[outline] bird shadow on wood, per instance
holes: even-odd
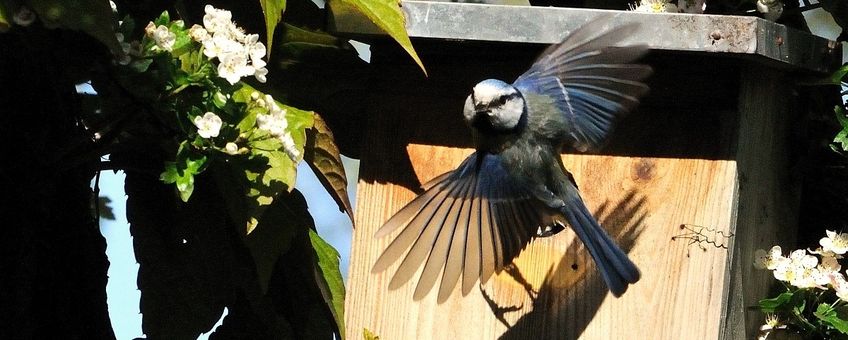
[[[586,268],[581,267],[577,258],[565,258],[570,255],[564,255],[558,266],[549,270],[540,287],[536,289],[523,277],[518,267],[511,265],[505,268],[506,272],[522,286],[530,298],[531,304],[529,312],[523,315],[513,324],[509,325],[505,314],[526,309],[525,305],[511,306],[503,306],[481,286],[483,296],[497,319],[507,327],[507,331],[499,338],[503,340],[537,338],[577,339],[594,317],[604,300],[609,296],[607,287],[593,265]],[[594,212],[602,225],[611,228],[607,230],[625,252],[629,252],[644,229],[643,223],[647,216],[647,212],[643,208],[646,198],[632,190],[610,210],[610,201],[605,202]],[[586,252],[583,242],[572,242],[565,254],[576,254]]]

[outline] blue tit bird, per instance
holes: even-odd
[[[545,50],[529,69],[511,84],[500,80],[488,79],[476,84],[464,104],[464,119],[471,129],[476,150],[455,169],[423,185],[424,192],[390,218],[374,235],[379,238],[401,230],[373,266],[372,273],[382,272],[398,260],[403,258],[389,285],[390,289],[397,289],[411,279],[420,267],[424,266],[413,295],[414,300],[421,300],[440,281],[437,302],[443,303],[460,281],[463,296],[467,295],[477,281],[484,285],[495,272],[499,272],[535,237],[548,236],[563,229],[564,221],[571,227],[588,250],[609,290],[617,297],[641,278],[639,269],[606,233],[586,207],[571,174],[564,168],[560,155],[566,145],[583,152],[600,147],[613,129],[618,118],[635,107],[649,88],[642,81],[653,72],[649,66],[631,63],[645,54],[649,48],[639,45],[613,47],[634,31],[636,24],[627,24],[605,30],[608,20],[595,20]]]

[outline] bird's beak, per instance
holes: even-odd
[[[485,114],[487,115],[491,115],[491,110],[487,105],[480,103],[476,103],[474,108],[475,110],[475,114],[478,116]]]

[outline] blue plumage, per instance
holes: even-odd
[[[425,192],[398,212],[380,228],[375,236],[382,237],[400,229],[399,233],[375,263],[372,272],[380,272],[398,260],[403,259],[389,286],[390,290],[402,286],[423,266],[413,298],[422,299],[439,281],[438,302],[444,302],[459,282],[464,296],[478,282],[484,283],[513,259],[533,237],[546,236],[561,229],[556,226],[564,219],[586,246],[610,291],[616,296],[623,294],[629,285],[639,280],[640,273],[637,267],[606,233],[587,209],[571,176],[558,158],[564,144],[583,151],[599,148],[607,140],[619,117],[634,108],[649,88],[641,81],[651,73],[650,67],[629,63],[647,53],[644,46],[612,47],[626,38],[634,25],[624,25],[606,30],[604,20],[598,20],[573,33],[561,43],[548,48],[531,67],[512,84],[491,78],[477,84],[465,102],[463,115],[472,132],[477,150],[455,170],[439,177],[425,185]]]

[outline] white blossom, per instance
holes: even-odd
[[[234,84],[239,81],[241,77],[253,75],[255,73],[255,69],[249,65],[246,57],[239,53],[232,53],[224,55],[220,60],[217,71],[218,71],[218,75],[224,78],[232,84]]]
[[[818,259],[814,256],[807,254],[806,250],[802,249],[793,251],[790,255],[790,259],[798,266],[803,268],[810,269],[816,267],[818,263]]]
[[[790,255],[791,264],[788,269],[792,272],[787,278],[790,284],[799,288],[810,288],[816,286],[816,281],[814,273],[815,269],[818,264],[818,258],[807,254],[806,249],[794,250]]]
[[[157,48],[167,51],[172,51],[174,45],[176,40],[176,35],[172,32],[166,26],[162,25],[156,26],[151,21],[145,29],[148,36],[152,38]]]
[[[266,95],[262,98],[257,97],[255,100],[260,107],[268,108],[269,114],[259,114],[257,117],[257,127],[262,130],[268,131],[272,136],[277,138],[281,141],[283,151],[293,160],[297,160],[300,155],[295,142],[291,134],[286,131],[287,123],[285,116],[288,111],[278,106],[271,95]]]
[[[282,140],[286,134],[285,128],[287,125],[285,119],[278,116],[270,115],[263,115],[261,114],[257,116],[257,126],[259,129],[267,131],[274,137]]]
[[[117,61],[121,65],[128,65],[131,61],[130,53],[132,48],[132,45],[124,40],[124,37],[122,33],[115,33],[116,38],[119,43],[121,47],[122,53]]]
[[[190,34],[195,41],[200,41],[203,45],[204,55],[211,59],[217,58],[220,63],[218,67],[218,75],[233,84],[243,77],[254,75],[258,81],[265,82],[268,71],[265,67],[267,63],[262,59],[265,55],[267,50],[264,44],[260,42],[258,34],[245,34],[243,30],[231,21],[232,17],[231,12],[214,8],[208,4],[205,9],[206,14],[203,19],[204,27],[192,27]]]
[[[631,4],[630,9],[635,12],[654,13],[676,13],[680,11],[677,6],[669,2],[669,0],[640,0],[637,5]]]
[[[207,112],[202,116],[196,116],[193,120],[194,125],[198,128],[198,133],[201,137],[206,138],[210,138],[218,136],[223,123],[220,117],[215,114],[211,112]]]
[[[216,34],[210,39],[203,40],[204,54],[211,59],[216,58],[221,59],[229,54],[242,53],[243,51],[243,46],[238,42],[228,38],[226,35]]]
[[[273,137],[280,138],[287,134],[285,130],[287,126],[287,122],[285,115],[287,111],[279,107],[270,95],[265,95],[265,100],[260,99],[269,110],[269,114],[259,114],[257,117],[257,127],[262,130],[268,131]]]
[[[258,40],[259,36],[256,34],[245,35],[244,45],[245,49],[254,63],[262,62],[262,66],[265,62],[261,59],[266,56],[266,48],[264,44]]]
[[[799,288],[810,288],[817,287],[816,277],[815,277],[813,269],[801,268],[795,268],[795,272],[789,282],[792,285]]]
[[[757,339],[762,340],[772,339],[775,337],[770,337],[771,332],[775,330],[787,329],[787,326],[781,322],[776,314],[770,313],[766,315],[765,323],[760,327]]]
[[[837,233],[834,231],[826,230],[827,237],[821,239],[819,242],[823,250],[832,252],[836,254],[843,255],[848,251],[848,233]]]
[[[844,301],[848,301],[848,282],[845,278],[840,272],[830,274],[831,281],[831,285],[834,289],[836,293],[837,297]]]
[[[148,37],[152,37],[153,34],[157,27],[152,21],[150,22],[149,22],[145,28],[145,33]]]
[[[289,157],[291,159],[295,161],[299,158],[299,152],[296,147],[296,145],[290,133],[287,133],[280,137],[283,144],[283,148],[285,152]]]
[[[29,9],[28,7],[24,6],[20,6],[13,16],[13,22],[18,25],[26,27],[30,25],[34,22],[36,18],[36,14]]]
[[[826,250],[821,247],[820,247],[813,250],[811,249],[807,249],[807,251],[811,254],[820,255],[818,256],[827,257],[833,257],[836,259],[843,259],[843,255],[837,254],[829,250]]]
[[[211,37],[207,30],[203,27],[199,25],[195,24],[189,30],[189,36],[194,40],[198,42],[203,42],[211,38]]]
[[[780,246],[774,246],[767,253],[765,250],[761,249],[756,250],[754,256],[754,266],[759,269],[766,269],[773,270],[777,267],[778,263],[781,259],[785,259],[782,255],[782,251]]]
[[[759,250],[755,252],[755,265],[759,268],[767,268],[773,270],[773,274],[776,279],[789,283],[794,286],[801,288],[821,287],[826,284],[823,276],[826,272],[823,266],[818,266],[818,258],[809,254],[803,249],[793,251],[788,258],[781,255],[780,248],[776,246],[772,248],[769,254]]]
[[[237,144],[233,142],[229,142],[225,145],[225,149],[224,147],[226,153],[232,155],[237,155],[239,152],[239,148]]]
[[[835,256],[826,254],[822,255],[820,264],[815,268],[813,270],[812,276],[819,288],[827,289],[824,287],[830,283],[830,276],[834,274],[834,273],[839,274],[841,267]]]
[[[215,8],[211,5],[206,5],[204,9],[205,13],[203,20],[204,26],[209,33],[213,33],[230,30],[232,25],[232,13],[229,11]]]
[[[261,68],[255,68],[254,75],[258,82],[264,83],[267,81],[266,76],[268,72],[267,68],[263,67]]]
[[[111,0],[109,1],[111,9],[114,14],[117,14],[117,6],[115,2]]]

